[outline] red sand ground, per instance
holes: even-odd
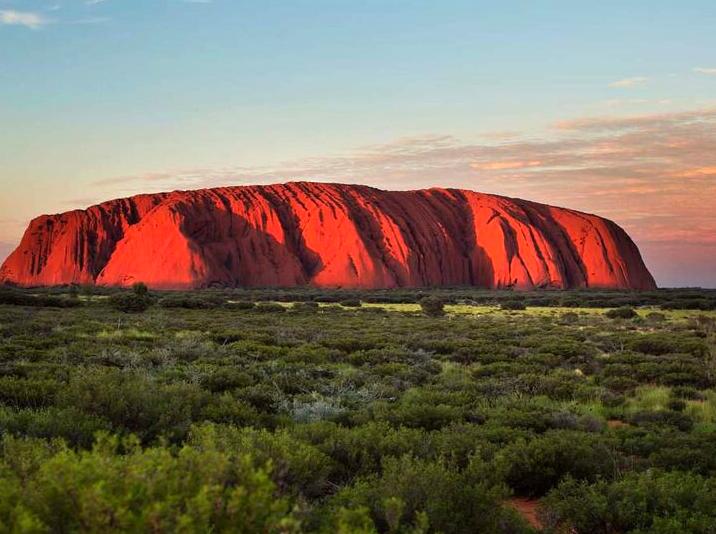
[[[630,424],[620,420],[612,419],[614,420],[608,420],[607,423],[608,428],[620,428],[632,426]]]
[[[542,530],[543,526],[538,517],[537,510],[539,503],[538,499],[531,499],[515,497],[507,500],[506,504],[514,509],[526,520],[529,525],[538,530]]]

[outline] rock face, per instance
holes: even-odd
[[[617,224],[597,216],[526,201],[454,189],[434,189],[411,191],[384,191],[364,186],[299,182],[280,185],[233,187],[144,195],[110,201],[82,210],[38,217],[31,222],[21,242],[0,269],[0,281],[25,286],[69,284],[129,285],[139,280],[154,288],[177,289],[217,286],[310,286],[372,288],[470,285],[491,288],[655,288],[655,283],[632,240]]]

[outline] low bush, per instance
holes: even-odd
[[[543,495],[568,476],[580,480],[595,481],[601,478],[611,479],[617,473],[620,460],[612,445],[600,435],[564,430],[555,430],[528,441],[519,441],[507,447],[500,455],[506,467],[506,481],[518,495],[535,496]]]
[[[632,319],[638,316],[636,312],[632,307],[624,306],[626,307],[622,307],[609,310],[605,313],[606,317],[613,319]]]
[[[692,473],[650,471],[643,473],[630,473],[617,482],[602,481],[590,483],[569,478],[565,480],[543,500],[543,517],[546,528],[561,531],[598,533],[623,532],[639,533],[643,532],[662,533],[711,532],[716,521],[716,479],[708,479]]]
[[[426,315],[430,317],[439,317],[445,314],[444,307],[444,301],[437,297],[424,297],[419,302],[422,312]]]
[[[161,435],[173,441],[179,441],[186,436],[192,421],[196,420],[207,402],[207,394],[196,385],[186,383],[162,384],[141,373],[134,372],[88,370],[75,373],[66,388],[58,399],[58,405],[75,409],[83,413],[110,421],[113,431],[135,433],[143,442],[148,443]]]
[[[307,497],[316,497],[325,494],[329,490],[328,475],[333,469],[331,459],[317,448],[294,437],[286,430],[269,431],[264,429],[243,428],[206,424],[193,427],[187,443],[199,449],[214,447],[221,452],[236,455],[247,451],[251,452],[253,462],[257,465],[271,465],[271,477],[278,489],[285,493],[296,492]]]
[[[22,531],[91,532],[183,531],[194,532],[298,532],[299,524],[290,499],[281,496],[271,478],[271,466],[257,466],[249,455],[241,451],[228,451],[209,439],[202,440],[200,446],[184,445],[174,453],[165,447],[140,448],[138,441],[128,438],[123,440],[105,435],[100,437],[92,450],[76,452],[59,443],[44,445],[34,440],[6,438],[2,441],[2,459],[0,466],[3,476],[0,493],[0,524],[18,526]]]
[[[79,299],[70,297],[64,298],[59,296],[45,295],[35,295],[22,291],[11,288],[0,287],[0,304],[37,307],[46,307],[69,308],[82,306],[82,302]]]
[[[126,313],[140,313],[145,311],[154,303],[154,299],[149,293],[146,285],[140,282],[132,285],[132,292],[125,291],[111,295],[109,299],[110,305],[117,310]]]
[[[73,408],[64,408],[50,407],[38,409],[0,410],[0,431],[12,435],[46,439],[61,438],[73,447],[90,448],[96,435],[98,431],[110,431],[111,423],[104,418],[93,415],[87,415]]]
[[[329,529],[344,517],[344,510],[360,507],[368,511],[373,527],[380,532],[392,532],[425,531],[460,533],[520,531],[522,523],[501,506],[501,499],[505,497],[505,489],[496,482],[494,473],[478,459],[474,457],[467,469],[459,470],[438,461],[426,461],[407,456],[399,458],[386,458],[383,463],[381,475],[363,478],[340,492],[329,501],[329,513],[321,513]]]
[[[209,295],[203,296],[188,295],[182,294],[175,295],[168,295],[159,300],[158,305],[162,307],[171,308],[202,309],[209,309],[218,308],[224,306],[225,301],[222,297]]]
[[[682,431],[689,431],[693,426],[694,422],[687,414],[676,411],[666,410],[660,411],[640,411],[630,415],[628,420],[631,424],[643,426],[672,426]]]

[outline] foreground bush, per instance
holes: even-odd
[[[544,515],[546,527],[580,533],[659,533],[663,534],[682,533],[710,533],[716,523],[716,480],[704,478],[698,475],[680,472],[667,473],[655,471],[637,474],[633,472],[618,482],[608,483],[603,481],[591,484],[570,479],[566,480],[543,500],[545,510]]]
[[[443,532],[472,534],[478,532],[518,532],[523,528],[521,522],[501,506],[501,501],[506,495],[505,488],[496,483],[488,468],[477,459],[473,460],[465,470],[460,471],[441,462],[427,462],[407,456],[399,458],[385,458],[381,475],[364,478],[342,491],[329,503],[334,512],[325,515],[335,524],[345,518],[345,509],[366,509],[374,526],[379,532]]]
[[[293,514],[291,501],[279,495],[271,477],[271,466],[257,466],[248,454],[219,449],[209,436],[201,442],[201,447],[185,445],[173,453],[165,447],[141,448],[138,441],[102,435],[91,451],[75,452],[59,441],[48,444],[30,439],[5,438],[2,443],[2,459],[0,463],[0,527],[14,525],[16,532],[235,532],[241,533],[298,531],[299,523]]]
[[[174,441],[179,440],[185,437],[193,420],[197,420],[202,409],[208,403],[207,394],[197,386],[185,383],[161,384],[142,374],[132,372],[88,370],[74,375],[59,400],[60,405],[75,409],[85,414],[107,420],[117,432],[132,432],[138,436],[146,443],[161,435]]]
[[[518,495],[537,496],[542,495],[558,484],[564,478],[570,477],[580,480],[596,481],[601,478],[610,478],[615,475],[619,464],[618,456],[611,446],[601,436],[561,430],[551,432],[527,442],[518,441],[503,450],[500,454],[506,466],[506,481]]]
[[[251,453],[252,460],[258,465],[271,465],[272,469],[269,475],[283,493],[294,493],[309,497],[316,497],[325,493],[328,487],[327,477],[333,468],[330,458],[315,447],[297,439],[284,430],[272,432],[250,428],[240,428],[208,424],[192,427],[188,443],[200,449],[213,448],[225,454],[234,454],[238,451]]]

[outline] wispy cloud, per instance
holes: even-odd
[[[693,71],[701,74],[712,75],[716,75],[716,68],[698,67],[694,67]]]
[[[616,81],[609,84],[609,87],[616,88],[626,88],[638,86],[646,84],[649,78],[638,76],[621,79]]]
[[[0,25],[12,25],[23,26],[32,29],[38,29],[48,24],[51,21],[42,15],[34,12],[27,12],[12,10],[0,10]]]
[[[542,162],[538,160],[532,161],[499,161],[480,163],[474,163],[470,164],[470,167],[477,170],[496,171],[502,170],[521,169],[529,167],[538,167],[542,165]]]
[[[103,3],[104,3],[108,0],[85,0],[85,5],[91,6]]]

